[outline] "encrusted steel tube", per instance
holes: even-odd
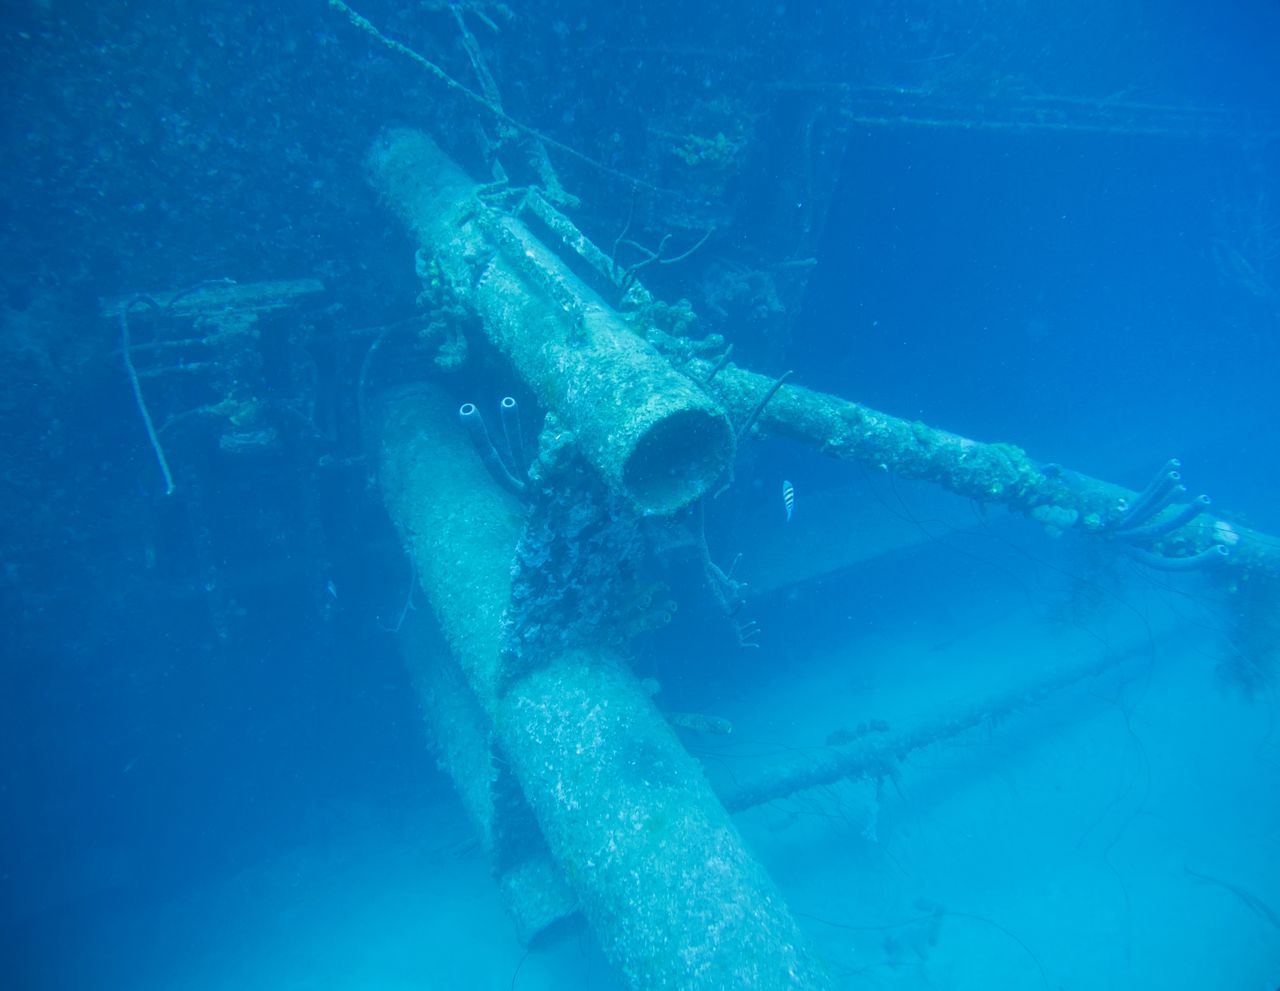
[[[374,422],[379,476],[385,502],[441,628],[502,752],[504,772],[515,775],[553,860],[571,884],[584,914],[626,987],[640,991],[718,991],[725,988],[778,991],[827,988],[827,979],[774,886],[750,854],[698,765],[685,750],[636,678],[613,650],[581,646],[544,652],[539,662],[501,671],[505,614],[511,595],[511,561],[524,518],[521,503],[492,482],[455,416],[456,405],[438,390],[425,387],[400,393],[379,405]],[[465,774],[475,763],[463,753]]]
[[[1124,521],[1133,522],[1131,506],[1138,504],[1147,514],[1179,481],[1169,464],[1143,494],[1056,465],[1040,463],[1012,444],[980,442],[920,423],[904,420],[845,399],[788,383],[781,385],[761,410],[759,404],[778,381],[727,362],[722,366],[696,358],[687,365],[738,423],[756,416],[755,425],[762,434],[785,436],[810,445],[830,457],[879,467],[906,478],[925,480],[980,503],[1003,504],[1012,510],[1057,525],[1124,541]],[[1280,551],[1275,538],[1206,513],[1207,502],[1196,500],[1185,519],[1180,514],[1173,529],[1158,521],[1155,532],[1147,534],[1152,553],[1143,559],[1170,569],[1191,570],[1224,565],[1273,577],[1280,573]]]
[[[518,220],[483,203],[476,195],[478,187],[426,134],[403,128],[385,133],[370,154],[372,180],[392,209],[406,222],[450,293],[479,314],[488,340],[503,353],[544,407],[553,410],[574,433],[580,450],[603,478],[642,511],[663,514],[678,510],[702,494],[733,460],[734,435],[727,417],[715,401],[679,372]]]

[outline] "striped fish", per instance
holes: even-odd
[[[784,480],[782,484],[782,497],[786,515],[786,520],[789,524],[792,518],[795,501],[795,489],[790,481]]]

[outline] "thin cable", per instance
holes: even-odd
[[[143,421],[149,440],[165,482],[165,496],[172,495],[175,490],[175,483],[142,392],[138,374],[132,360],[130,350],[130,338],[127,315],[129,309],[138,304],[148,305],[158,310],[158,304],[148,296],[140,295],[129,300],[120,310],[121,344],[123,360],[132,388],[136,404]]]

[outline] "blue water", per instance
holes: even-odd
[[[324,3],[62,4],[9,3],[0,18],[4,127],[0,141],[0,500],[0,987],[19,989],[621,988],[587,928],[524,947],[450,779],[438,765],[393,628],[430,615],[379,499],[361,423],[362,385],[439,372],[415,333],[425,322],[409,236],[369,184],[364,156],[385,126],[428,129],[478,180],[491,177],[494,117]],[[1175,455],[1188,486],[1237,524],[1280,535],[1280,396],[1280,9],[1269,3],[1140,3],[594,4],[457,5],[510,119],[545,136],[574,221],[608,251],[621,234],[670,258],[713,233],[688,259],[636,270],[661,299],[690,299],[701,334],[723,333],[739,364],[930,424],[1137,489]],[[729,718],[731,736],[681,735],[716,787],[727,790],[796,753],[855,735],[905,733],[1102,657],[1115,664],[1003,718],[909,754],[896,777],[810,789],[735,818],[839,988],[1274,989],[1280,985],[1280,806],[1275,589],[1256,579],[1153,573],[1095,537],[1064,533],[775,438],[744,442],[729,491],[707,505],[710,554],[746,582],[744,612],[725,618],[688,553],[668,548],[648,563],[679,605],[670,624],[634,642],[634,664],[661,709]],[[131,309],[135,366],[176,487],[166,492],[122,359],[119,303],[228,277],[241,285],[312,278],[323,285],[229,339],[177,315]],[[483,88],[449,5],[368,2],[358,12],[471,90]],[[479,358],[447,380],[484,405],[510,384]],[[499,154],[515,186],[532,181],[526,147],[510,141]],[[795,518],[786,523],[781,481],[795,484]]]

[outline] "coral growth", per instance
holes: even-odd
[[[504,619],[503,671],[506,682],[573,648],[622,644],[639,630],[664,622],[674,607],[660,589],[641,581],[636,571],[644,548],[636,516],[619,495],[609,489],[575,451],[572,433],[563,429],[554,416],[550,416],[540,439],[540,454],[530,471],[530,488],[535,502],[517,548],[513,567],[511,600]]]

